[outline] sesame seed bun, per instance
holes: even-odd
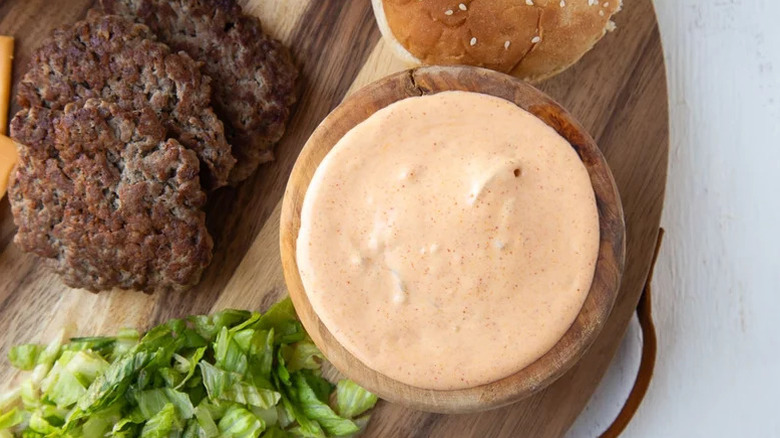
[[[576,62],[615,26],[610,17],[620,10],[622,0],[499,0],[483,1],[461,0],[372,0],[373,9],[380,29],[388,44],[399,57],[411,65],[432,64],[463,64],[484,67],[507,73],[532,82],[540,81],[561,72]]]

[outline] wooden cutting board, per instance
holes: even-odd
[[[368,0],[244,0],[245,10],[260,17],[269,33],[284,41],[291,49],[301,72],[298,103],[284,138],[277,148],[277,161],[265,166],[237,189],[223,189],[209,199],[209,225],[216,242],[214,259],[197,288],[185,294],[147,295],[135,292],[114,291],[95,294],[66,288],[39,259],[22,253],[12,242],[15,230],[7,200],[0,201],[0,354],[4,359],[11,344],[46,340],[65,326],[74,334],[111,333],[123,326],[147,327],[169,318],[230,307],[265,309],[286,293],[280,264],[278,234],[281,196],[296,156],[315,126],[349,93],[370,82],[404,68],[381,41]],[[580,363],[549,388],[518,404],[486,413],[454,416],[427,414],[380,402],[365,436],[390,437],[551,437],[563,434],[583,408],[607,368],[623,336],[646,279],[660,221],[666,177],[668,153],[668,122],[666,80],[661,45],[651,0],[625,0],[624,10],[614,18],[618,27],[568,72],[539,85],[580,120],[598,142],[611,166],[622,197],[627,226],[627,262],[621,290],[612,314],[600,338]],[[15,83],[23,73],[32,51],[57,26],[81,19],[93,0],[5,0],[0,3],[0,33],[16,36]],[[0,362],[0,381],[7,382],[15,373],[6,362]]]

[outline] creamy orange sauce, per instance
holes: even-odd
[[[568,142],[536,117],[503,99],[477,93],[448,92],[405,99],[382,109],[348,132],[325,158],[316,171],[304,201],[297,245],[297,261],[302,281],[313,308],[329,330],[345,348],[372,369],[407,384],[430,389],[459,389],[492,382],[522,369],[546,353],[563,335],[579,313],[593,278],[599,242],[598,214],[587,170]]]

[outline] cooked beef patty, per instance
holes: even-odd
[[[34,52],[29,72],[21,80],[17,100],[23,108],[39,107],[60,110],[70,103],[82,104],[88,98],[97,98],[117,104],[122,110],[140,110],[150,107],[157,115],[170,136],[197,153],[206,170],[203,183],[210,189],[225,185],[235,161],[225,138],[223,125],[210,107],[211,91],[209,78],[201,74],[198,64],[185,53],[174,53],[164,44],[154,41],[154,36],[148,28],[125,17],[106,15],[91,12],[85,20],[54,32],[53,36]]]
[[[292,105],[295,101],[294,84],[297,72],[285,47],[279,42],[265,35],[257,18],[243,14],[240,6],[233,0],[101,0],[101,5],[106,12],[133,16],[153,30],[161,41],[169,45],[175,50],[182,50],[203,63],[204,72],[213,78],[213,104],[217,113],[225,123],[227,135],[237,162],[230,176],[231,183],[236,183],[248,177],[259,164],[273,159],[273,146],[281,137]]]
[[[98,291],[116,287],[150,292],[157,290],[183,290],[197,283],[203,270],[211,259],[212,241],[205,227],[205,214],[200,210],[206,198],[199,181],[199,161],[195,152],[166,137],[166,129],[153,110],[124,111],[117,105],[90,98],[83,106],[68,103],[62,111],[35,107],[20,111],[12,121],[12,133],[22,144],[19,163],[14,173],[9,193],[14,219],[19,229],[14,241],[23,249],[49,259],[69,286]]]

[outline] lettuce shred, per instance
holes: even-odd
[[[25,344],[11,347],[8,361],[16,368],[30,373],[18,387],[0,396],[0,437],[245,437],[257,438],[354,436],[364,429],[369,419],[368,411],[377,403],[377,397],[348,379],[333,384],[322,376],[321,367],[324,357],[304,331],[288,297],[263,313],[229,309],[210,315],[199,315],[169,321],[153,328],[141,337],[134,329],[124,329],[112,337],[80,337],[64,342],[61,336],[47,345]]]

